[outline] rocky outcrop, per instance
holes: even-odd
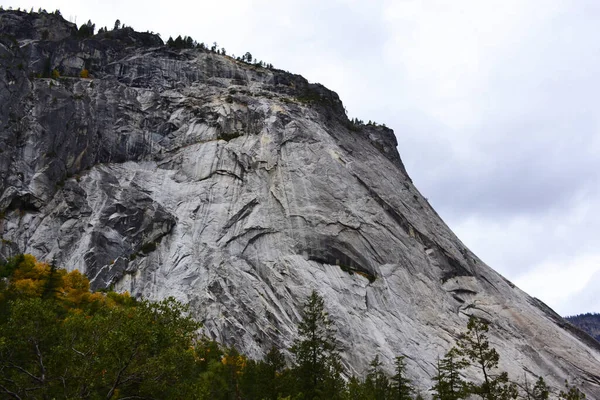
[[[75,24],[65,21],[59,13],[30,13],[18,11],[4,12],[0,12],[0,25],[1,33],[4,37],[9,39],[26,41],[31,40],[38,40],[59,41],[67,38],[74,37],[77,33],[77,27]]]
[[[539,301],[533,299],[484,264],[459,241],[412,184],[397,153],[394,132],[384,127],[349,123],[338,95],[297,75],[240,62],[231,58],[196,49],[171,50],[158,37],[125,29],[84,39],[58,33],[73,30],[65,20],[43,41],[33,29],[16,28],[14,20],[45,17],[0,12],[0,144],[0,225],[2,257],[24,251],[71,269],[79,268],[89,276],[95,288],[111,287],[152,299],[173,296],[188,304],[211,336],[259,358],[271,345],[289,346],[295,335],[300,307],[313,287],[323,296],[337,326],[345,363],[350,371],[362,372],[377,353],[390,367],[394,356],[405,353],[412,378],[424,388],[430,385],[437,359],[453,345],[472,314],[491,322],[491,342],[501,353],[501,366],[514,377],[543,375],[551,385],[562,386],[565,378],[582,385],[592,396],[600,397],[600,351]],[[56,68],[62,78],[43,78]],[[79,78],[81,69],[89,70],[89,78]]]

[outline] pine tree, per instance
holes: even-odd
[[[185,43],[185,48],[193,48],[194,46],[194,41],[192,37],[188,36],[186,36],[184,41]]]
[[[531,400],[548,400],[549,398],[549,389],[544,380],[542,377],[539,377],[534,386],[531,395]]]
[[[50,271],[47,279],[45,283],[44,288],[42,295],[42,298],[45,299],[53,298],[57,293],[59,288],[62,284],[62,277],[57,271],[57,267],[54,260],[50,265]]]
[[[352,376],[348,382],[347,395],[347,400],[363,400],[368,398],[365,392],[365,386],[356,376]]]
[[[335,337],[335,332],[328,314],[325,310],[323,298],[313,290],[309,298],[303,307],[303,318],[298,327],[298,338],[290,349],[295,358],[295,374],[299,389],[303,394],[305,399],[325,398],[332,399],[338,398],[341,394],[340,390],[343,385],[340,374],[341,370],[340,356],[337,350],[337,343]]]
[[[438,360],[437,371],[437,375],[433,379],[436,383],[431,390],[434,391],[433,400],[451,400],[464,399],[468,394],[467,385],[460,375],[460,371],[466,367],[467,363],[463,360],[459,359],[459,353],[456,348],[452,348],[445,356],[442,360]]]
[[[391,379],[394,392],[394,399],[401,400],[411,400],[411,395],[414,391],[411,381],[406,376],[406,369],[405,356],[398,356],[395,360],[395,375]]]
[[[95,31],[95,24],[92,23],[90,19],[86,24],[82,24],[79,29],[77,33],[78,37],[83,38],[85,38],[93,36]]]
[[[227,384],[227,399],[240,399],[240,387],[239,389],[240,378],[243,374],[247,363],[247,359],[244,355],[240,354],[236,348],[232,346],[225,353],[221,361],[224,367],[224,373],[225,381]]]
[[[471,315],[467,326],[468,332],[459,338],[458,343],[459,353],[462,357],[462,361],[472,364],[480,370],[483,376],[483,383],[479,385],[473,384],[470,385],[470,392],[477,395],[486,400],[500,400],[517,398],[518,394],[515,384],[509,382],[507,373],[491,374],[498,367],[499,355],[495,349],[491,347],[487,338],[486,334],[489,330],[488,324],[484,321]]]
[[[178,35],[176,39],[174,41],[174,47],[178,49],[180,49],[184,48],[184,41],[180,34]]]
[[[277,400],[282,389],[281,381],[279,377],[281,373],[285,368],[285,359],[282,353],[277,348],[273,347],[266,355],[264,360],[261,364],[262,367],[261,372],[262,378],[265,382],[264,393],[266,399],[271,400]]]
[[[385,400],[388,398],[390,390],[390,383],[382,368],[382,364],[378,355],[369,363],[369,369],[366,377],[365,386],[366,395],[367,395],[369,399],[376,400]]]
[[[566,393],[565,391],[561,391],[559,395],[559,399],[562,400],[584,400],[586,399],[586,395],[577,388],[577,387],[569,385],[568,381],[565,381],[565,385]]]

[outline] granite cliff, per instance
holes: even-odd
[[[593,397],[600,398],[600,345],[487,266],[458,240],[412,183],[399,156],[394,132],[382,126],[351,124],[336,93],[283,70],[267,69],[200,49],[169,49],[158,36],[125,28],[83,39],[76,37],[77,28],[58,15],[0,11],[0,257],[26,252],[66,268],[83,270],[97,289],[110,287],[155,300],[171,296],[191,305],[193,314],[203,322],[206,333],[257,358],[272,345],[288,346],[294,338],[300,307],[313,287],[323,296],[336,324],[347,369],[362,372],[377,353],[390,368],[394,356],[405,353],[412,378],[422,387],[429,387],[437,359],[453,346],[471,314],[491,322],[490,339],[501,355],[501,365],[515,380],[542,375],[550,385],[561,388],[565,378],[577,383]]]

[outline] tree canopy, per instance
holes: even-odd
[[[0,397],[16,399],[126,399],[305,400],[310,399],[405,400],[422,398],[409,378],[410,372],[406,357],[400,355],[395,360],[393,375],[388,376],[378,355],[361,377],[344,375],[335,328],[322,297],[314,290],[303,305],[297,338],[289,349],[272,348],[262,360],[253,360],[232,347],[225,347],[198,333],[200,325],[188,315],[187,308],[172,298],[157,302],[133,299],[128,293],[92,292],[87,278],[77,270],[69,272],[54,265],[37,261],[32,255],[19,255],[0,265]],[[475,396],[485,400],[515,399],[519,392],[506,373],[498,370],[499,355],[487,339],[489,324],[473,317],[469,320],[466,333],[457,339],[457,344],[437,363],[437,371],[431,391],[434,399],[453,400]],[[547,400],[552,393],[540,376],[533,387],[521,386],[521,398]],[[558,399],[577,400],[586,398],[581,390],[566,381],[564,390],[556,394]],[[482,374],[479,381],[465,381],[463,372],[467,367]]]
[[[193,347],[198,324],[185,314],[185,307],[171,298],[157,303],[135,300],[127,294],[90,292],[88,279],[76,270],[69,272],[36,260],[31,255],[16,257],[1,268],[0,275],[8,278],[0,292],[0,306],[2,310],[0,321],[0,391],[13,398],[113,398],[129,396],[172,398],[193,398],[194,385],[190,384],[195,362]]]

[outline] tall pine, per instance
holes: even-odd
[[[534,400],[548,400],[550,391],[543,378],[544,377],[539,377],[535,384],[533,388],[531,399]]]
[[[393,390],[393,398],[399,400],[412,400],[411,394],[415,391],[410,379],[407,378],[406,373],[406,367],[405,356],[398,356],[395,360],[395,375],[391,378]]]
[[[369,365],[369,369],[366,377],[365,386],[366,395],[365,397],[371,400],[387,400],[389,397],[391,389],[389,380],[382,368],[382,364],[377,355]]]
[[[480,370],[483,376],[483,381],[480,385],[470,384],[470,392],[479,396],[485,400],[501,400],[516,399],[518,394],[515,384],[509,382],[507,372],[499,372],[495,371],[498,367],[499,355],[495,349],[491,347],[487,337],[489,326],[484,320],[471,316],[467,326],[468,332],[461,336],[457,342],[459,351],[463,361],[472,365]]]
[[[299,391],[303,393],[304,399],[335,399],[340,397],[344,390],[344,383],[341,377],[342,368],[333,326],[328,314],[325,310],[323,298],[313,290],[303,308],[303,318],[298,327],[298,338],[292,346],[291,351],[295,359],[295,366],[294,370],[297,381]]]
[[[460,359],[459,352],[455,347],[448,351],[443,359],[438,360],[437,369],[437,374],[433,379],[436,383],[432,388],[434,400],[453,400],[464,399],[468,394],[468,388],[466,382],[461,378],[460,373],[467,365],[465,361]]]

